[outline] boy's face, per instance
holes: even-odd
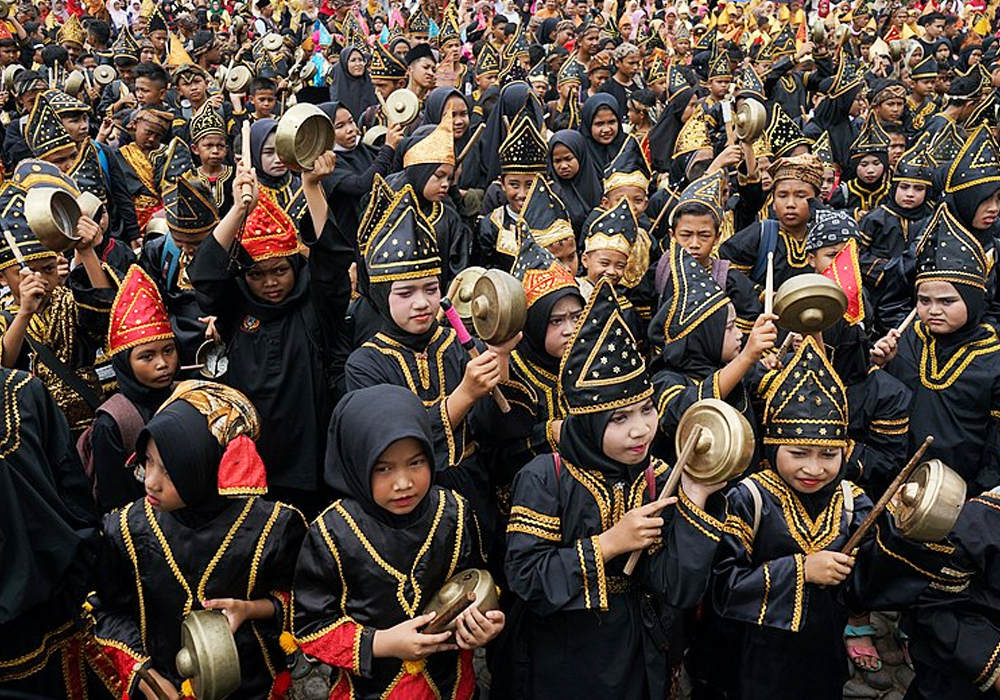
[[[645,460],[652,440],[656,433],[658,422],[658,416],[653,399],[649,398],[641,402],[615,410],[605,429],[602,441],[602,450],[608,458],[629,465],[638,464]]]
[[[192,104],[201,105],[205,100],[208,86],[204,76],[197,74],[189,77],[187,81],[177,86],[182,97],[189,100]]]
[[[890,139],[888,150],[889,168],[894,168],[905,151],[906,147],[906,137],[902,134],[896,134],[894,133],[889,135]]]
[[[606,194],[602,199],[602,207],[609,209],[616,207],[623,199],[628,199],[637,219],[644,213],[648,205],[648,197],[646,191],[641,187],[634,185],[626,185],[617,187]]]
[[[409,72],[410,78],[415,85],[425,90],[430,90],[434,88],[436,83],[435,67],[436,67],[434,60],[428,57],[423,57],[413,62],[409,67]]]
[[[822,274],[833,262],[836,257],[843,249],[847,245],[846,241],[834,245],[822,247],[814,251],[808,253],[807,257],[808,261],[813,267],[816,273]]]
[[[227,143],[225,137],[220,135],[210,135],[202,138],[193,145],[193,150],[204,166],[214,169],[222,164],[227,153]]]
[[[617,68],[620,73],[630,80],[641,70],[641,57],[639,53],[632,53],[617,62]]]
[[[419,335],[430,329],[433,324],[440,305],[441,294],[439,278],[435,277],[427,277],[411,280],[393,281],[389,297],[389,309],[392,320],[404,331],[413,335]]]
[[[619,251],[605,250],[586,251],[581,257],[582,262],[587,272],[587,277],[590,282],[596,285],[602,277],[608,278],[613,284],[617,285],[624,275],[628,259],[626,255]]]
[[[67,173],[71,171],[76,161],[78,150],[76,145],[72,145],[63,148],[47,156],[45,160],[59,168],[63,173]]]
[[[55,254],[51,256],[27,261],[28,268],[34,273],[41,275],[46,288],[46,295],[43,301],[42,308],[47,301],[53,289],[60,285],[62,281],[59,273],[58,260]],[[15,300],[20,301],[20,283],[22,279],[19,266],[13,264],[2,271],[3,280],[10,290]]]
[[[515,174],[501,174],[501,185],[511,210],[516,213],[520,212],[529,190],[534,180],[535,175],[529,174]]]
[[[809,217],[809,200],[816,195],[812,185],[800,180],[781,180],[774,185],[774,208],[779,220],[786,229],[800,229],[804,227]]]
[[[896,187],[895,198],[895,203],[899,206],[906,209],[912,209],[922,205],[926,197],[927,186],[923,183],[899,182]]]
[[[727,364],[738,357],[742,348],[742,332],[736,324],[737,314],[734,306],[731,303],[727,305],[727,318],[723,340],[723,345],[720,358],[723,363]]]
[[[166,339],[144,343],[132,349],[129,358],[130,366],[138,382],[144,386],[156,389],[163,389],[169,387],[178,369],[179,359],[174,339]]]
[[[166,90],[161,84],[147,77],[143,76],[135,79],[135,93],[137,101],[144,106],[151,106],[161,104],[165,96]]]
[[[684,214],[675,221],[673,235],[678,244],[703,265],[707,265],[711,258],[712,252],[718,238],[718,232],[715,218],[710,215],[704,215]]]
[[[843,454],[842,448],[824,446],[802,445],[780,445],[777,451],[776,469],[783,480],[797,492],[809,494],[818,492],[839,475]]]
[[[419,504],[427,494],[431,485],[432,465],[421,442],[414,438],[403,438],[392,443],[377,459],[371,474],[371,485],[372,497],[378,506],[395,515],[405,515],[411,513]]]
[[[147,444],[142,472],[147,501],[153,508],[165,512],[175,511],[185,507],[186,505],[178,493],[166,469],[154,440],[150,438]]]
[[[145,152],[150,152],[159,146],[165,132],[165,126],[161,123],[148,118],[140,118],[135,123],[134,138],[138,146]]]
[[[714,99],[719,100],[725,97],[729,90],[732,80],[731,78],[713,78],[708,81],[708,85],[711,95]]]
[[[546,353],[555,358],[561,358],[565,352],[571,341],[579,318],[582,313],[583,307],[582,300],[574,295],[567,295],[561,299],[553,306],[546,329],[545,342]]]
[[[189,256],[193,256],[208,234],[191,235],[181,234],[171,230],[171,236],[178,247],[182,252]]]
[[[273,304],[277,304],[283,301],[291,292],[295,285],[295,273],[290,261],[287,257],[279,257],[258,262],[245,274],[245,279],[248,289],[254,297]]]
[[[968,321],[968,309],[966,303],[951,282],[937,281],[925,281],[918,286],[916,307],[918,315],[922,323],[934,334],[941,335],[952,333],[964,327]]]
[[[255,110],[256,116],[261,117],[270,116],[276,104],[276,98],[274,90],[268,89],[259,89],[252,95],[251,100]]]
[[[545,248],[575,277],[579,268],[579,260],[575,237],[569,237],[551,244]]]
[[[78,144],[84,141],[88,138],[89,126],[89,119],[87,113],[70,113],[60,117],[63,126],[67,131],[74,142]]]
[[[905,103],[902,97],[895,97],[885,100],[878,105],[877,110],[880,121],[899,123],[901,119]]]

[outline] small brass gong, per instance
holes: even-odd
[[[966,483],[959,475],[939,460],[933,459],[921,464],[902,487],[899,496],[899,507],[895,516],[897,526],[904,537],[921,542],[936,542],[947,536],[954,526],[964,505],[966,496]]]
[[[202,376],[208,379],[217,379],[223,376],[228,370],[228,358],[226,345],[220,341],[212,340],[207,340],[198,347],[195,357],[196,365],[200,365],[199,371]]]
[[[777,325],[784,329],[803,334],[813,334],[829,328],[842,318],[847,308],[847,297],[843,290],[832,280],[820,274],[809,273],[796,276],[784,282],[778,289],[774,297],[774,312],[778,317]]]
[[[472,303],[475,285],[481,276],[486,273],[486,269],[478,266],[470,266],[461,271],[454,280],[457,289],[451,300],[453,305],[461,318],[466,319],[472,318]]]
[[[241,674],[237,648],[226,617],[221,612],[212,610],[201,610],[189,613],[182,624],[181,633],[181,648],[176,657],[177,672],[183,677],[191,681],[195,697],[199,700],[223,700],[240,686]]]
[[[500,345],[511,339],[521,331],[526,321],[526,298],[523,286],[515,277],[499,269],[489,269],[474,284],[471,305],[471,315],[477,336],[489,345]]]
[[[734,128],[735,134],[741,141],[752,142],[758,139],[764,132],[767,122],[767,113],[765,107],[757,100],[749,98],[742,101],[735,115]]]
[[[278,122],[275,139],[276,150],[281,161],[294,170],[311,170],[316,159],[325,152],[334,148],[334,133],[333,124],[328,115],[315,105],[307,103],[301,103],[289,108]]]
[[[696,446],[685,467],[686,473],[695,480],[706,484],[727,481],[741,474],[748,466],[753,456],[755,439],[752,427],[743,414],[724,401],[716,399],[705,399],[695,403],[684,413],[678,425],[675,437],[675,448],[678,455],[682,452],[683,446],[696,425],[701,426],[702,431]]]
[[[444,585],[428,602],[422,613],[436,612],[437,616],[423,629],[424,633],[430,634],[456,630],[455,618],[471,605],[476,605],[481,612],[499,609],[499,602],[494,580],[488,571],[479,569],[469,569],[456,573]]]

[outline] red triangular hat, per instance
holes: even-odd
[[[862,289],[862,279],[856,239],[851,238],[829,266],[822,274],[835,282],[846,294],[848,301],[848,305],[843,318],[851,325],[857,324],[865,318],[865,313]]]
[[[120,286],[112,306],[108,334],[108,351],[110,355],[152,341],[175,338],[168,314],[156,285],[146,272],[137,265],[132,265],[124,280]]]
[[[298,251],[297,230],[295,224],[286,212],[269,196],[261,194],[258,204],[248,218],[241,243],[256,263],[270,258],[290,256]]]

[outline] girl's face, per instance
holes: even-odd
[[[681,116],[681,121],[685,123],[692,117],[698,105],[698,99],[697,95],[693,95]]]
[[[350,54],[347,64],[347,71],[352,77],[359,78],[363,76],[365,71],[365,61],[364,57],[360,51],[355,51]]]
[[[510,173],[501,175],[501,185],[505,196],[512,211],[519,214],[534,180],[535,175],[525,174]]]
[[[927,186],[923,183],[901,182],[896,185],[895,199],[895,203],[899,206],[906,209],[912,209],[920,206],[925,202]]]
[[[572,338],[578,320],[583,310],[583,305],[580,298],[574,295],[568,295],[559,300],[554,306],[550,314],[545,337],[545,350],[551,356],[557,358],[562,357]]]
[[[454,174],[454,166],[450,164],[440,164],[428,180],[423,189],[423,198],[432,202],[443,202],[448,196],[452,177]]]
[[[972,228],[979,230],[985,230],[991,228],[996,220],[997,216],[1000,211],[1000,188],[979,204],[972,222]]]
[[[420,335],[431,328],[440,305],[441,293],[438,277],[428,277],[411,280],[393,281],[389,297],[389,309],[392,320],[405,332],[415,335]]]
[[[579,161],[570,149],[562,144],[556,144],[552,151],[552,159],[553,169],[559,178],[566,180],[572,179],[578,174],[580,167]]]
[[[866,106],[866,101],[864,96],[860,91],[852,103],[849,112],[849,116],[854,117],[858,117],[863,113]]]
[[[154,440],[150,438],[147,443],[142,477],[146,493],[146,499],[153,508],[166,512],[174,511],[185,507],[186,505],[178,493],[166,469]]]
[[[587,279],[595,285],[603,277],[608,278],[615,286],[624,276],[628,260],[625,254],[617,250],[602,249],[583,253],[582,261],[587,271]]]
[[[156,389],[163,389],[170,386],[178,369],[179,361],[175,341],[171,339],[153,341],[136,346],[131,351],[129,360],[132,371],[137,381],[144,386]]]
[[[421,442],[414,438],[403,438],[392,443],[378,458],[372,470],[371,479],[372,496],[377,505],[394,515],[406,515],[413,511],[428,493],[431,483],[431,463]]]
[[[824,167],[823,182],[821,188],[821,196],[824,201],[828,201],[837,182],[837,171],[832,167]]]
[[[358,129],[353,117],[348,109],[342,107],[337,109],[336,114],[336,119],[334,123],[335,142],[339,147],[351,150],[357,145]]]
[[[766,192],[770,191],[774,183],[773,178],[769,170],[771,163],[771,159],[767,156],[762,156],[757,159],[758,165],[758,169],[761,179],[761,187]]]
[[[547,246],[546,248],[556,259],[561,264],[575,277],[579,269],[579,258],[575,238],[573,237],[568,237]]]
[[[288,257],[278,257],[257,262],[245,275],[245,280],[248,288],[253,296],[264,301],[277,304],[283,301],[291,292],[295,285],[295,273]]]
[[[454,95],[448,99],[447,104],[451,106],[452,110],[453,130],[453,135],[456,140],[461,139],[467,131],[470,119],[468,105],[464,99],[456,95]]]
[[[968,309],[964,300],[951,282],[937,281],[927,281],[920,284],[917,291],[917,312],[921,321],[933,334],[942,335],[954,332],[965,326],[968,321]]]
[[[658,425],[658,416],[653,400],[649,398],[641,402],[615,410],[605,430],[602,443],[602,449],[605,455],[611,459],[627,465],[639,464],[645,460]]]
[[[275,143],[276,139],[276,132],[272,132],[265,140],[261,152],[261,165],[264,173],[272,177],[282,177],[288,170],[287,166],[282,162],[278,156]]]
[[[731,303],[727,305],[727,318],[721,355],[722,362],[727,364],[736,358],[740,354],[741,350],[742,331],[737,327],[736,322],[737,315],[734,307]]]
[[[618,119],[614,112],[608,107],[601,107],[597,112],[591,124],[591,133],[592,137],[598,144],[605,145],[611,144],[614,140],[618,133],[619,127]]]
[[[935,57],[938,62],[945,62],[950,55],[950,51],[946,45],[942,44],[935,50]]]
[[[878,156],[870,155],[862,158],[857,167],[857,176],[866,184],[873,184],[878,182],[884,171],[884,165]]]
[[[781,478],[797,492],[809,494],[818,492],[837,477],[840,471],[843,455],[842,449],[837,447],[805,445],[780,445],[777,451],[776,469]]]

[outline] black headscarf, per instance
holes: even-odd
[[[919,206],[911,208],[904,208],[897,204],[896,199],[897,190],[900,183],[895,177],[893,177],[888,195],[883,199],[882,204],[889,211],[902,219],[905,219],[911,222],[917,222],[931,215],[934,207],[932,203],[935,198],[935,193],[934,189],[931,185],[927,185],[924,201]]]
[[[839,474],[818,491],[810,494],[795,491],[796,496],[804,507],[810,518],[815,518],[828,506],[836,491],[842,488],[840,485],[846,473],[848,459],[844,453]],[[765,458],[773,471],[778,475],[777,458],[778,445],[764,445],[764,452]],[[794,490],[789,484],[789,488]]]
[[[723,367],[722,353],[729,310],[733,304],[726,304],[701,321],[682,338],[666,343],[662,352],[653,365],[656,372],[662,369],[673,371],[695,380],[701,381]],[[650,324],[651,335],[657,344],[663,344],[663,329],[671,305],[668,298],[662,303]]]
[[[344,178],[364,173],[373,165],[375,158],[375,151],[363,143],[359,135],[358,140],[354,147],[349,149],[336,148],[337,161],[334,171],[327,179],[325,184],[332,189]],[[349,109],[346,105],[336,101],[330,101],[318,106],[335,124],[338,108]]]
[[[670,166],[677,139],[683,125],[682,117],[688,106],[692,97],[697,94],[694,88],[684,88],[669,100],[663,114],[650,131],[649,136],[650,150],[652,157],[652,168],[659,172],[667,172]]]
[[[843,318],[836,323],[822,332],[823,342],[832,349],[831,364],[845,386],[850,386],[861,382],[867,377],[870,365],[869,360],[869,341],[867,335],[860,326],[848,324]]]
[[[986,232],[974,229],[972,225],[977,210],[980,204],[995,193],[1000,188],[1000,184],[993,182],[982,182],[946,195],[946,201],[950,210],[960,222],[982,242],[987,240]]]
[[[856,135],[850,116],[850,109],[855,99],[864,86],[860,84],[838,97],[834,98],[825,97],[816,107],[813,120],[809,123],[819,129],[820,133],[824,130],[828,132],[834,161],[840,166],[842,172],[848,175],[851,171],[851,146],[855,139]]]
[[[383,322],[382,333],[415,352],[421,352],[425,350],[438,327],[437,321],[433,322],[428,330],[421,334],[415,335],[404,330],[392,318],[389,305],[389,297],[391,290],[392,282],[380,282],[376,283],[370,283],[368,297],[381,316]]]
[[[428,94],[424,107],[424,116],[425,124],[436,125],[440,123],[446,104],[451,97],[459,97],[465,102],[469,115],[470,121],[465,133],[462,137],[455,140],[455,150],[456,158],[463,152],[471,139],[475,128],[472,118],[473,114],[469,99],[455,87],[437,87]],[[481,156],[478,143],[469,150],[461,164],[461,171],[458,175],[457,186],[462,189],[468,189],[477,187],[477,181],[481,174],[482,168]]]
[[[171,385],[161,389],[151,388],[138,381],[132,369],[130,359],[135,348],[130,348],[122,352],[116,353],[111,360],[120,392],[136,406],[145,423],[149,421],[158,409],[169,397],[173,391]]]
[[[512,127],[514,118],[523,113],[528,115],[540,131],[542,131],[544,114],[537,96],[527,83],[518,81],[504,86],[500,91],[500,96],[497,104],[490,113],[485,131],[480,140],[480,152],[486,156],[482,158],[482,169],[485,174],[484,181],[486,185],[496,180],[500,172],[499,158],[495,157],[508,133],[508,122]]]
[[[583,298],[578,290],[567,287],[551,292],[536,300],[527,311],[526,320],[523,330],[523,343],[518,346],[518,351],[533,363],[552,373],[558,373],[561,357],[554,357],[545,350],[545,341],[550,317],[553,309],[558,302],[568,296],[576,296],[581,302],[581,309],[583,304]]]
[[[568,210],[575,231],[579,234],[587,217],[600,203],[603,192],[602,180],[590,162],[589,152],[583,135],[576,130],[564,129],[555,133],[548,145],[548,163],[549,175],[553,183],[553,187]],[[553,166],[553,151],[556,145],[562,145],[574,155],[579,164],[579,170],[573,179],[563,179],[558,176]]]
[[[649,455],[638,465],[627,465],[610,458],[603,452],[603,436],[613,415],[614,409],[600,412],[584,414],[572,414],[564,420],[561,430],[559,444],[559,453],[573,465],[586,469],[599,471],[610,481],[632,481],[632,477],[642,472],[649,463]]]
[[[195,407],[183,400],[176,400],[164,408],[149,421],[137,439],[136,453],[144,456],[149,438],[154,440],[164,466],[186,508],[172,512],[181,522],[189,526],[198,526],[210,520],[227,506],[227,499],[218,493],[218,469],[223,453],[223,448],[209,430],[207,420]]]
[[[543,20],[536,33],[537,44],[544,46],[552,43],[552,35],[556,30],[559,24],[562,20],[558,17],[551,17]]]
[[[357,501],[366,513],[380,522],[394,528],[406,528],[421,518],[429,506],[428,498],[424,498],[411,513],[404,515],[393,514],[378,505],[372,496],[371,487],[372,472],[379,456],[396,441],[411,437],[422,443],[433,475],[434,467],[433,436],[429,415],[419,398],[409,390],[398,386],[383,384],[354,391],[346,395],[337,406],[332,417],[328,437],[325,470],[325,481],[336,493]]]
[[[330,92],[331,101],[338,102],[350,111],[355,121],[359,121],[361,116],[368,107],[378,103],[373,85],[369,75],[367,63],[362,77],[355,77],[350,74],[347,67],[349,59],[354,52],[361,52],[357,47],[349,46],[341,50],[339,62],[333,69],[333,80]]]
[[[590,97],[584,103],[581,110],[581,122],[579,130],[583,136],[592,166],[596,171],[599,179],[603,178],[604,169],[618,153],[625,138],[622,128],[621,117],[621,108],[616,98],[611,94],[601,93]],[[599,110],[607,108],[612,111],[618,121],[618,131],[612,142],[606,145],[598,143],[592,136],[592,124]]]
[[[251,152],[252,164],[256,171],[257,177],[260,184],[271,189],[279,189],[294,181],[294,176],[289,169],[280,177],[271,176],[265,172],[262,166],[262,152],[265,141],[277,128],[277,121],[269,118],[256,121],[251,128]]]

